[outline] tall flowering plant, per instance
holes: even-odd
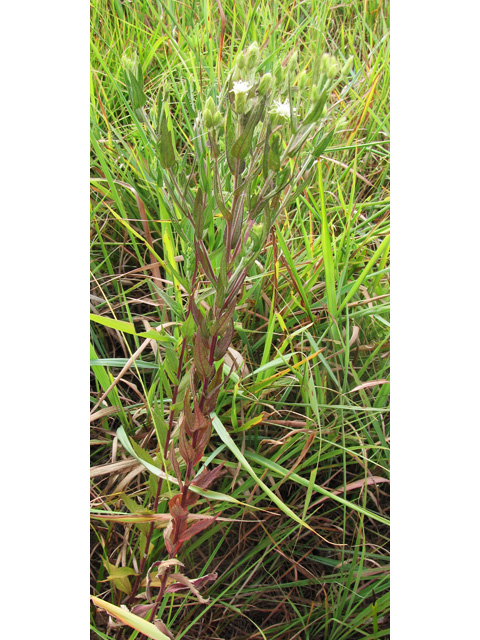
[[[199,497],[192,487],[207,489],[222,472],[221,466],[197,474],[196,470],[205,453],[212,431],[212,413],[225,380],[222,363],[234,336],[234,314],[250,268],[258,258],[281,211],[287,209],[308,186],[315,175],[315,162],[333,138],[334,127],[329,125],[328,110],[330,94],[349,74],[354,60],[350,58],[342,68],[334,57],[324,54],[311,69],[298,73],[297,52],[292,53],[285,65],[278,64],[269,72],[262,72],[259,45],[255,42],[240,54],[219,95],[208,97],[195,123],[195,159],[189,177],[176,170],[179,164],[166,101],[149,115],[145,111],[142,73],[137,57],[126,57],[124,61],[125,79],[131,103],[153,138],[161,167],[164,197],[179,214],[172,222],[178,232],[191,239],[191,284],[176,357],[176,376],[164,453],[180,489],[169,501],[170,520],[163,533],[167,559],[155,563],[147,572],[147,597],[152,603],[133,608],[154,620],[163,594],[187,587],[204,603],[197,588],[216,576],[211,575],[191,580],[181,573],[178,557],[184,544],[215,521],[215,516],[188,523],[189,511]],[[150,571],[157,568],[161,586],[156,598],[152,599]],[[221,233],[221,250],[213,250],[209,243],[212,219],[217,240]],[[130,599],[132,603],[145,569],[145,554]],[[158,506],[163,483],[159,480],[154,508]],[[156,624],[168,634],[161,621]],[[145,547],[150,543],[152,528]]]

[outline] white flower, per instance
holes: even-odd
[[[274,109],[271,109],[269,113],[275,114],[282,117],[286,119],[290,119],[292,109],[290,105],[288,98],[284,103],[279,100],[274,100]],[[294,106],[293,113],[294,113],[298,110]]]
[[[233,83],[233,91],[235,95],[243,93],[247,93],[252,87],[253,85],[247,81],[242,80],[238,80]]]

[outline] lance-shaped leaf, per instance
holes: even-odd
[[[183,543],[187,541],[197,534],[209,527],[215,521],[217,516],[213,517],[210,517],[203,520],[199,520],[186,529],[180,537],[178,541]]]
[[[197,476],[192,480],[192,485],[196,486],[202,489],[206,489],[223,473],[224,469],[224,465],[223,461],[220,465],[210,470],[209,469],[205,469]]]
[[[215,305],[215,309],[219,309],[223,307],[225,299],[225,293],[228,285],[227,266],[227,252],[223,250],[220,264],[216,289]]]
[[[125,72],[125,78],[128,92],[132,105],[135,110],[143,107],[146,101],[146,97],[143,90],[143,81],[141,65],[138,65],[138,69],[137,78],[134,74],[127,70]]]
[[[193,295],[191,298],[190,305],[190,310],[193,317],[197,326],[200,327],[203,321],[203,316],[193,299]]]
[[[190,390],[188,387],[185,392],[183,409],[186,423],[186,427],[188,435],[193,435],[194,428],[195,422],[195,417],[190,405]]]
[[[215,201],[217,205],[227,222],[230,222],[232,218],[232,214],[230,210],[226,206],[223,199],[223,195],[219,187],[218,182],[219,178],[214,177],[213,183],[214,189],[214,195]]]
[[[195,331],[195,321],[192,313],[190,313],[182,324],[180,328],[181,335],[188,340],[192,338]]]
[[[194,411],[195,423],[192,429],[194,431],[198,431],[206,429],[210,423],[210,419],[205,417],[202,412],[196,398],[194,398]]]
[[[201,239],[195,241],[196,254],[203,268],[206,275],[212,283],[216,283],[217,280],[215,275],[204,245]]]
[[[201,238],[203,234],[203,231],[205,220],[204,194],[200,186],[196,194],[193,210],[193,218],[195,226],[195,233],[197,237]]]
[[[234,313],[236,308],[235,301],[233,301],[229,308],[214,322],[209,329],[211,335],[222,335],[226,332],[228,327],[231,322]]]
[[[214,377],[207,387],[207,391],[205,403],[205,413],[208,414],[215,408],[218,396],[220,392],[221,388],[223,384],[223,367],[219,366]]]
[[[231,321],[227,326],[225,333],[220,340],[218,340],[215,346],[214,355],[214,360],[217,361],[221,359],[225,354],[231,344],[233,338],[234,332],[234,326],[233,321]]]
[[[243,221],[243,215],[236,215],[236,216],[233,222],[232,239],[231,238],[232,249],[235,249],[240,238],[244,222]]]
[[[188,439],[186,431],[184,428],[180,428],[178,441],[180,454],[186,463],[192,463],[195,457],[195,451]]]
[[[194,362],[197,372],[204,378],[209,378],[213,371],[213,366],[209,364],[209,349],[208,344],[206,345],[200,331],[197,331],[194,343]]]
[[[307,125],[303,124],[299,128],[297,132],[290,140],[287,147],[286,153],[289,157],[293,157],[305,142],[308,136],[314,128],[314,124]]]
[[[195,449],[195,452],[193,462],[193,466],[199,463],[202,458],[204,454],[205,449],[210,440],[212,428],[212,423],[209,418],[209,423],[206,429],[198,431],[198,437]]]
[[[313,157],[317,158],[324,152],[331,142],[333,138],[334,134],[334,128],[326,134],[322,136],[320,140],[316,145],[313,150],[311,154]]]
[[[175,162],[175,152],[172,139],[172,134],[169,129],[166,114],[167,106],[165,102],[164,107],[164,111],[161,117],[159,128],[159,140],[157,145],[157,149],[161,165],[165,169],[170,168]]]
[[[264,112],[266,97],[265,97],[257,103],[251,110],[248,115],[248,119],[241,134],[232,146],[231,153],[234,158],[244,160],[249,152],[255,128],[261,119]]]
[[[176,456],[174,446],[172,441],[169,452],[169,456],[168,456],[174,470],[175,476],[179,485],[180,491],[184,490],[183,489],[182,476],[180,470],[179,464]]]

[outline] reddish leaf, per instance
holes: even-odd
[[[212,420],[208,420],[209,423],[206,429],[199,431],[199,437],[197,443],[193,460],[193,465],[198,464],[204,454],[204,451],[210,439],[212,428]]]
[[[191,436],[193,432],[195,419],[190,405],[190,391],[187,387],[184,398],[184,404],[183,408],[186,421],[187,430]]]
[[[230,321],[223,336],[217,343],[215,347],[214,354],[214,360],[217,361],[221,359],[225,354],[231,344],[234,332],[234,328],[233,321]]]
[[[187,541],[195,535],[200,532],[207,528],[216,520],[216,515],[215,517],[211,517],[204,520],[200,520],[196,522],[184,531],[179,538],[179,542],[183,543]]]
[[[171,555],[172,555],[174,551],[173,540],[172,541],[173,525],[173,518],[168,524],[164,531],[164,540],[166,549],[170,556]]]
[[[205,343],[199,331],[197,331],[194,344],[194,360],[195,366],[199,374],[204,378],[209,378],[213,372],[213,367],[209,363],[209,347]]]
[[[194,399],[194,405],[195,423],[192,430],[197,431],[202,430],[208,427],[210,421],[203,414],[195,397]]]
[[[210,470],[206,469],[200,474],[192,481],[192,485],[196,486],[202,489],[208,489],[212,482],[219,477],[224,470],[224,462],[222,464]]]
[[[174,470],[175,476],[178,482],[180,491],[183,489],[182,476],[180,470],[178,461],[176,456],[174,447],[172,442],[169,452],[168,456]]]
[[[207,582],[216,580],[218,576],[217,572],[213,572],[201,577],[194,579],[190,581],[197,589],[202,586]],[[166,593],[171,592],[176,592],[188,589],[188,587],[182,583],[178,582],[170,584],[165,591]]]
[[[192,462],[195,456],[195,451],[191,444],[188,442],[186,433],[185,428],[181,428],[179,432],[179,441],[178,439],[179,447],[179,451],[186,463]]]
[[[215,322],[210,328],[210,335],[223,335],[227,330],[229,325],[232,320],[236,307],[235,301],[234,299],[232,306],[218,318]]]
[[[200,327],[203,320],[203,316],[193,300],[193,296],[190,305],[190,309],[193,317],[198,327]]]
[[[169,511],[172,518],[177,519],[182,519],[187,518],[188,514],[187,510],[181,505],[182,499],[182,494],[177,494],[169,500]]]

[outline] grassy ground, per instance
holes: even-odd
[[[169,259],[182,278],[192,249],[174,232],[162,193],[155,151],[129,104],[120,63],[124,52],[135,47],[142,61],[149,109],[168,90],[178,152],[188,160],[194,155],[193,124],[207,96],[216,95],[238,52],[255,40],[262,46],[266,71],[298,46],[300,70],[320,52],[331,52],[343,60],[353,55],[356,61],[347,88],[337,95],[330,116],[348,121],[322,156],[318,180],[280,217],[255,268],[251,271],[235,317],[234,349],[241,355],[242,371],[231,379],[218,398],[217,413],[238,448],[232,452],[214,431],[206,462],[224,461],[227,471],[213,489],[239,502],[201,500],[196,511],[224,518],[191,540],[180,557],[190,577],[216,572],[219,577],[201,590],[209,604],[200,604],[193,595],[173,594],[166,598],[159,614],[176,638],[344,640],[389,637],[389,277],[389,3],[378,0],[361,2],[182,2],[95,0],[91,5],[92,39],[91,120],[92,148],[91,271],[91,313],[119,322],[92,322],[92,370],[91,463],[92,533],[91,576],[92,594],[119,606],[131,589],[145,545],[146,522],[135,524],[127,514],[143,512],[154,502],[155,478],[132,454],[156,464],[161,426],[172,396],[167,359],[177,336],[185,303],[182,293],[160,268],[156,256]],[[138,638],[134,629],[107,627],[107,614],[92,607],[92,638]],[[317,533],[311,533],[273,503],[246,466]],[[166,558],[161,525],[154,533],[148,564]],[[152,341],[137,335],[164,323],[163,341]],[[125,432],[136,444],[129,444],[118,435]],[[159,512],[167,513],[166,500],[160,501]]]

